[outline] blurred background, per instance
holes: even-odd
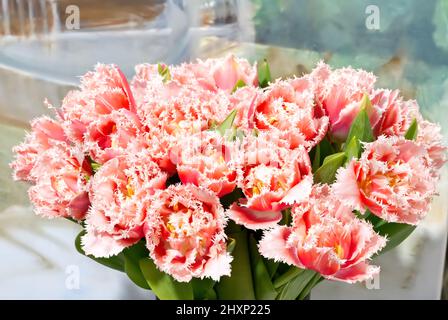
[[[117,64],[132,78],[134,65],[143,62],[165,62],[170,64],[202,58],[223,56],[230,52],[254,61],[267,57],[274,77],[307,73],[321,58],[334,67],[349,66],[364,68],[377,74],[379,86],[400,89],[406,98],[418,100],[425,117],[442,125],[444,135],[448,138],[448,0],[370,0],[78,0],[0,0],[0,261],[0,299],[142,299],[153,298],[149,292],[138,289],[122,274],[96,264],[76,252],[72,242],[79,231],[76,225],[60,220],[47,221],[34,216],[26,195],[27,185],[12,181],[8,164],[12,158],[11,148],[23,139],[29,120],[44,113],[51,114],[42,102],[46,97],[56,107],[70,88],[77,85],[79,77],[99,62]],[[311,299],[434,299],[447,298],[448,279],[444,270],[446,251],[448,204],[448,174],[445,166],[438,197],[434,200],[432,211],[422,225],[398,248],[377,259],[382,268],[381,277],[372,283],[351,286],[329,281],[320,284],[312,293]],[[73,282],[73,276],[79,276],[79,282]]]

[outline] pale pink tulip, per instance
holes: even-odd
[[[43,117],[37,118],[31,121],[31,132],[26,137],[24,142],[13,148],[13,153],[15,153],[15,160],[9,165],[13,170],[13,176],[15,180],[22,180],[31,182],[35,182],[35,177],[31,177],[30,173],[35,164],[37,156],[53,146],[60,145],[67,145],[68,142],[60,123],[44,115]]]
[[[233,55],[228,55],[222,59],[214,59],[200,60],[190,63],[185,63],[173,66],[164,65],[169,71],[170,79],[164,79],[159,73],[159,66],[154,64],[143,64],[136,66],[136,76],[132,84],[138,97],[137,101],[142,99],[145,94],[144,92],[148,87],[165,83],[166,86],[174,83],[178,86],[185,87],[193,86],[199,89],[213,92],[220,91],[231,93],[238,81],[242,81],[246,86],[257,86],[258,82],[257,70],[256,65],[252,65],[245,59],[238,58]]]
[[[229,55],[224,59],[211,60],[211,72],[217,88],[222,89],[231,92],[240,79],[245,84],[250,86],[257,85],[258,81],[256,65],[252,66],[247,60],[243,59],[239,59],[232,55]]]
[[[352,283],[369,279],[380,271],[379,267],[369,265],[368,260],[377,252],[385,246],[386,239],[375,233],[371,225],[354,217],[351,208],[344,205],[336,199],[327,186],[315,186],[309,199],[298,206],[293,207],[292,211],[293,223],[292,227],[284,226],[278,226],[271,230],[265,232],[263,237],[259,244],[260,253],[265,257],[286,263],[301,268],[314,270],[328,279]]]
[[[404,101],[400,95],[398,90],[393,90],[379,89],[374,92],[371,97],[371,102],[374,107],[382,112],[375,113],[370,119],[375,138],[381,135],[392,136],[403,136],[406,132],[417,114],[419,114],[417,103],[413,100]]]
[[[285,142],[274,136],[261,133],[257,138],[247,139],[243,148],[244,153],[239,178],[242,191],[247,199],[240,199],[239,204],[232,205],[228,211],[229,217],[236,222],[252,229],[267,228],[273,226],[280,221],[282,217],[281,210],[307,198],[310,192],[313,179],[311,172],[310,160],[307,151],[302,147],[292,150],[285,148]]]
[[[96,162],[101,164],[125,152],[128,146],[128,144],[142,134],[142,130],[140,122],[137,116],[128,110],[122,109],[113,111],[109,114],[100,116],[88,126],[84,136],[84,150],[89,153],[92,159]]]
[[[36,214],[49,218],[60,217],[68,217],[79,220],[83,219],[89,207],[88,188],[88,182],[92,174],[90,166],[83,153],[75,150],[65,145],[56,145],[43,152],[38,154],[36,162],[32,169],[30,174],[33,178],[36,184],[29,189],[29,193],[30,201],[33,203]]]
[[[434,177],[439,178],[440,176],[440,170],[447,161],[447,146],[443,142],[443,137],[441,133],[441,127],[438,125],[425,120],[420,118],[418,122],[417,136],[416,141],[423,146],[426,150],[428,154],[429,160],[428,166],[430,169],[431,173]]]
[[[222,122],[232,109],[232,104],[228,95],[223,92],[213,92],[202,89],[198,87],[188,86],[179,87],[176,83],[171,82],[167,84],[153,86],[146,91],[146,94],[138,112],[139,116],[148,127],[159,127],[171,135],[181,134],[185,131],[193,129],[197,131],[209,128],[212,122],[217,123]]]
[[[64,129],[67,135],[73,142],[82,143],[88,126],[92,121],[96,121],[100,116],[112,113],[113,110],[126,109],[132,112],[136,112],[136,104],[129,85],[125,76],[117,66],[98,64],[93,72],[89,72],[82,77],[80,89],[69,92],[64,99],[58,114],[64,125]]]
[[[129,154],[117,157],[106,162],[93,177],[89,194],[91,202],[91,208],[86,218],[86,228],[87,232],[82,239],[84,251],[96,257],[109,257],[117,254],[127,247],[137,242],[143,238],[143,224],[147,216],[149,207],[156,191],[165,187],[167,175],[161,172],[158,166],[150,160],[150,155],[144,151],[136,155]]]
[[[346,167],[338,170],[336,183],[334,185],[335,194],[345,203],[363,212],[367,208],[374,214],[387,221],[413,224],[417,224],[428,212],[431,199],[435,194],[435,180],[432,176],[426,160],[428,155],[424,147],[415,142],[399,137],[393,137],[387,138],[381,135],[376,142],[365,144],[365,150],[359,160],[352,160]]]
[[[328,117],[325,116],[319,117],[315,114],[314,97],[315,88],[313,82],[307,77],[283,81],[277,81],[269,86],[265,92],[263,101],[256,105],[254,113],[255,129],[263,131],[278,131],[285,140],[289,141],[291,149],[300,146],[305,146],[308,151],[321,141],[327,132],[328,124]]]
[[[327,65],[321,62],[311,74],[310,77],[316,82],[320,84],[316,85],[317,91],[317,99],[318,107],[322,108],[323,113],[329,117],[331,137],[338,141],[345,141],[352,123],[359,112],[363,95],[366,94],[370,97],[374,92],[374,84],[376,80],[375,76],[371,73],[361,70],[357,70],[350,68],[343,68],[332,71]],[[377,110],[377,106],[373,105],[371,109],[367,110],[371,121],[378,118],[378,114],[381,114],[381,110]]]
[[[209,129],[214,125],[222,122],[232,110],[232,104],[227,95],[223,92],[213,92],[188,86],[180,87],[178,91],[170,88],[178,85],[172,81],[166,84],[160,83],[154,86],[150,85],[151,88],[146,90],[146,93],[138,112],[139,117],[146,130],[144,134],[137,137],[138,142],[131,144],[146,145],[148,149],[159,166],[170,174],[175,174],[175,159],[173,159],[173,149],[178,143],[179,139],[196,134]]]
[[[230,263],[233,259],[226,250],[226,236],[224,229],[226,222],[223,210],[217,196],[205,189],[189,184],[187,185],[172,185],[166,189],[155,194],[154,200],[149,208],[145,228],[146,240],[150,255],[159,269],[171,275],[178,281],[187,282],[193,278],[200,278],[209,277],[218,282],[221,276],[230,275]]]
[[[235,189],[237,183],[236,178],[236,166],[235,161],[231,159],[231,143],[225,141],[217,132],[210,131],[206,131],[199,134],[180,139],[177,148],[179,156],[177,160],[177,171],[180,179],[184,184],[191,183],[197,186],[201,186],[216,193],[219,198],[231,192]]]

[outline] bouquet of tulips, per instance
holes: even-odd
[[[54,108],[54,118],[44,116],[31,121],[31,130],[23,143],[13,149],[17,157],[11,164],[15,179],[30,182],[29,197],[37,214],[47,218],[64,217],[83,227],[75,242],[78,251],[103,265],[125,272],[136,285],[152,291],[160,299],[305,299],[319,282],[325,279],[353,283],[370,279],[381,271],[369,262],[372,258],[396,246],[408,236],[428,212],[446,155],[439,126],[422,118],[416,101],[404,99],[397,90],[375,88],[374,74],[352,68],[332,69],[321,61],[310,74],[287,79],[272,79],[267,61],[254,64],[231,55],[221,59],[212,59],[173,66],[161,64],[143,64],[136,66],[136,76],[129,82],[117,66],[97,64],[95,71],[83,75],[79,89],[69,92],[59,108]]]

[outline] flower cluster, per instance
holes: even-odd
[[[364,280],[379,272],[379,267],[370,265],[369,260],[387,244],[387,236],[379,233],[369,216],[386,223],[395,222],[415,225],[427,214],[446,156],[438,126],[423,119],[415,101],[403,99],[398,91],[375,88],[375,76],[365,71],[348,68],[333,70],[322,62],[310,73],[299,78],[269,80],[260,68],[234,56],[173,66],[145,64],[137,65],[135,77],[129,82],[117,66],[99,64],[94,71],[83,75],[80,88],[68,94],[53,119],[45,116],[34,120],[24,142],[13,149],[17,157],[11,164],[15,179],[30,182],[29,196],[37,214],[46,217],[63,217],[81,221],[86,230],[81,243],[86,254],[99,258],[111,257],[141,241],[145,242],[150,257],[158,269],[182,282],[208,277],[216,281],[231,274],[232,255],[229,246],[229,226],[257,231],[259,253],[266,258],[317,272],[329,279],[351,282]]]

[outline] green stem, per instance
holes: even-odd
[[[384,220],[380,220],[377,224],[376,223],[374,227],[377,228],[378,228],[382,226],[388,222]]]
[[[280,223],[282,225],[286,225],[287,227],[290,223],[291,217],[291,208],[287,208],[282,211],[282,219]]]
[[[311,293],[311,290],[321,281],[322,277],[319,273],[316,273],[306,286],[302,291],[298,297],[297,300],[302,300]]]
[[[308,269],[306,269],[296,277],[292,279],[283,286],[281,288],[276,300],[296,300],[316,274],[316,272]]]
[[[274,284],[273,282],[275,288],[277,289],[281,287],[290,281],[304,271],[303,269],[300,269],[296,267],[291,267],[290,269],[281,275],[276,279],[275,278]]]
[[[66,220],[70,221],[79,225],[83,225],[82,224],[81,222],[74,219],[70,217],[65,217]]]
[[[231,266],[232,268],[232,272],[231,277],[225,277],[221,278],[220,282],[215,285],[215,289],[219,300],[255,300],[254,286],[252,277],[251,264],[249,255],[248,236],[247,230],[244,229],[238,232],[229,235],[236,240],[235,248],[232,253],[234,259]]]
[[[369,217],[370,217],[371,213],[369,210],[367,211],[366,212],[363,217],[366,221]]]

